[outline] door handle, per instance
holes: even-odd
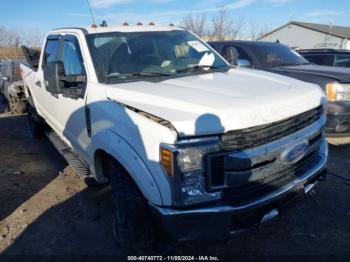
[[[37,81],[36,83],[35,81],[35,85],[38,87],[41,87],[41,81]]]

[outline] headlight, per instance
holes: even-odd
[[[331,83],[328,83],[326,87],[326,91],[328,100],[332,102],[337,101],[350,101],[350,84]]]
[[[219,152],[221,148],[219,138],[215,137],[213,138],[208,138],[184,141],[177,145],[172,146],[166,145],[161,145],[161,164],[165,173],[172,184],[173,192],[174,205],[178,206],[201,203],[219,199],[221,198],[221,192],[206,192],[205,163],[205,155],[214,152]]]
[[[217,142],[215,143],[203,145],[199,145],[194,147],[187,147],[180,149],[179,148],[179,153],[177,158],[178,162],[178,164],[182,172],[199,171],[203,171],[204,169],[204,157],[207,153],[216,152],[220,151],[220,146]]]

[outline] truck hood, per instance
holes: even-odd
[[[338,81],[342,83],[350,83],[350,69],[348,68],[333,67],[327,66],[314,65],[310,64],[311,65],[302,65],[278,67],[272,69],[271,71],[276,73],[280,72],[284,72],[305,73],[317,76],[322,76],[330,78]]]
[[[214,134],[218,134],[233,130],[238,130],[271,123],[285,119],[315,108],[325,101],[324,93],[320,88],[314,85],[290,78],[257,70],[245,69],[233,69],[224,73],[211,73],[178,78],[162,81],[145,81],[108,85],[104,87],[107,98],[148,113],[171,122],[180,136],[194,136]]]

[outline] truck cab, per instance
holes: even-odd
[[[308,193],[321,177],[325,176],[328,148],[324,135],[326,98],[318,86],[275,74],[244,68],[233,68],[210,46],[191,33],[173,26],[157,26],[152,25],[88,28],[69,28],[52,30],[46,35],[39,61],[34,60],[31,67],[22,65],[22,74],[28,93],[30,125],[35,136],[47,134],[53,143],[82,177],[95,179],[99,183],[112,183],[114,209],[113,232],[120,246],[126,250],[154,242],[156,230],[164,230],[173,238],[179,240],[228,239],[237,233],[263,223],[279,214],[291,200]]]

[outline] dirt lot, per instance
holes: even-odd
[[[27,129],[26,116],[13,116],[2,113],[0,117],[0,248],[1,254],[34,255],[114,255],[120,253],[114,242],[111,232],[112,203],[111,202],[110,187],[88,188],[79,179],[46,139],[38,140],[32,139]],[[329,166],[329,181],[319,183],[311,193],[305,202],[292,211],[260,229],[240,236],[228,243],[221,243],[206,245],[176,246],[166,252],[166,254],[178,254],[241,255],[253,254],[268,255],[343,255],[350,256],[350,146],[343,147],[331,147]]]

